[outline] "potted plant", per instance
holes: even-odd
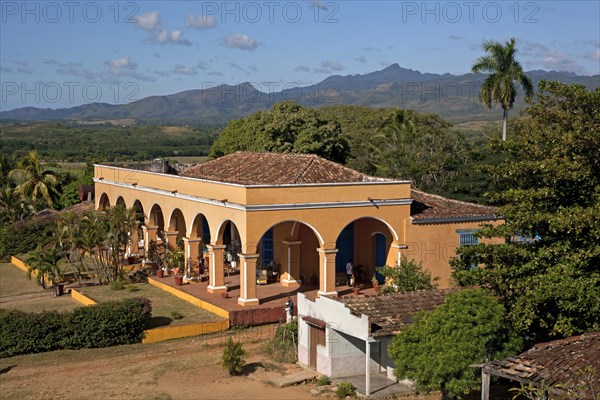
[[[379,293],[380,290],[379,283],[377,279],[376,273],[374,273],[372,277],[372,282],[373,288],[374,288],[376,293]]]
[[[168,253],[168,259],[169,263],[173,268],[175,285],[179,286],[183,284],[184,262],[183,264],[184,256],[184,251],[180,248],[178,248]]]

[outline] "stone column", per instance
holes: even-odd
[[[335,260],[338,249],[328,249],[318,248],[320,268],[319,282],[320,288],[318,292],[318,296],[338,297],[338,294],[335,287]]]
[[[217,245],[207,244],[209,255],[210,264],[209,269],[209,284],[207,288],[209,293],[224,293],[227,289],[224,284],[224,268],[223,257],[226,246],[222,245]]]
[[[177,231],[165,231],[164,234],[165,235],[167,248],[172,251],[176,249],[177,247],[177,237],[179,232]]]
[[[184,237],[182,238],[184,245],[185,261],[187,266],[188,259],[191,259],[192,262],[198,262],[198,258],[200,254],[200,248],[202,244],[202,238],[192,238]]]
[[[256,265],[259,254],[245,254],[239,253],[240,261],[240,296],[238,299],[238,304],[245,306],[255,306],[259,304],[259,300],[256,296]]]
[[[299,277],[300,257],[300,249],[301,241],[283,241],[285,254],[285,262],[282,273],[281,281],[284,286],[290,286],[298,283],[297,278]]]
[[[130,231],[129,240],[128,253],[131,254],[138,254],[139,252],[139,245],[138,247],[139,241],[138,228],[136,227],[131,233]]]
[[[144,243],[144,249],[147,257],[148,253],[149,245],[150,241],[154,241],[156,242],[158,226],[144,226],[142,227],[143,231]]]
[[[394,261],[394,265],[390,265],[393,266],[399,266],[401,261],[402,255],[402,250],[404,250],[408,249],[408,246],[403,244],[393,243],[391,246],[391,257]]]

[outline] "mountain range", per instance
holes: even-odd
[[[291,88],[271,93],[261,91],[249,83],[234,85],[223,85],[202,89],[189,90],[170,95],[147,97],[127,104],[115,105],[104,103],[86,104],[69,108],[56,109],[29,107],[0,112],[0,121],[15,121],[67,120],[72,121],[96,121],[122,119],[133,119],[140,123],[166,123],[216,125],[270,108],[273,103],[288,99],[309,107],[341,104],[377,107],[396,107],[437,114],[455,123],[497,120],[501,117],[501,110],[486,111],[478,100],[479,89],[486,75],[469,73],[461,75],[424,73],[392,64],[384,69],[370,73],[353,75],[332,75],[315,85]],[[582,76],[573,73],[535,70],[526,72],[536,85],[542,79],[581,84],[591,89],[600,87],[600,75]],[[522,96],[518,96],[514,107],[517,112],[524,107]]]

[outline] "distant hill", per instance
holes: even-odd
[[[479,88],[485,76],[480,74],[470,74],[459,75],[423,73],[393,64],[382,70],[360,75],[333,75],[315,85],[290,89],[270,94],[261,92],[248,83],[233,86],[223,85],[201,90],[197,89],[164,96],[152,96],[124,105],[97,103],[55,110],[29,107],[0,112],[0,120],[30,121],[51,120],[71,120],[82,121],[132,119],[142,123],[169,123],[220,124],[269,108],[275,102],[290,99],[309,107],[338,104],[377,107],[396,107],[437,114],[455,123],[497,120],[501,115],[501,110],[486,111],[478,100]],[[543,79],[582,84],[591,89],[600,87],[600,75],[590,76],[580,76],[573,73],[535,70],[527,73],[536,84]],[[516,112],[524,106],[521,95],[515,105]]]

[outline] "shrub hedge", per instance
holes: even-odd
[[[19,311],[0,310],[0,358],[23,354],[36,353],[61,349],[98,348],[122,344],[136,343],[141,341],[145,327],[151,316],[151,302],[145,298],[134,298],[103,303],[97,305],[78,308],[71,312],[61,313],[53,311],[37,313],[27,313]]]

